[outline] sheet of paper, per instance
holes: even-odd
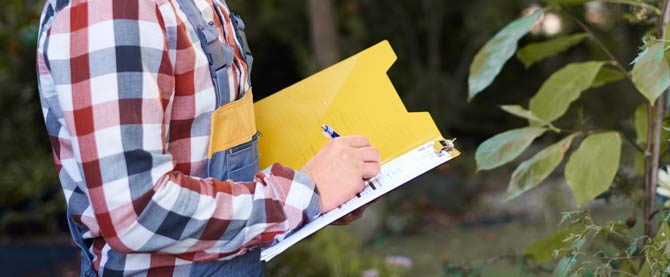
[[[454,158],[449,153],[445,152],[437,154],[433,147],[434,141],[429,141],[418,147],[383,165],[380,174],[372,180],[371,184],[364,189],[360,194],[360,196],[350,200],[338,208],[324,214],[290,234],[286,236],[272,247],[262,249],[261,254],[261,260],[267,262],[291,246],[345,215],[369,202],[387,193],[401,185],[437,166]]]

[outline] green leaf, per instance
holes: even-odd
[[[511,114],[528,120],[532,123],[534,123],[537,125],[545,125],[549,124],[549,123],[541,119],[534,114],[530,111],[523,108],[522,106],[518,105],[503,105],[502,104],[501,109]]]
[[[651,45],[646,53],[641,56],[639,60],[634,66],[632,73],[632,80],[638,91],[652,103],[670,86],[670,69],[664,55],[663,42],[656,42]]]
[[[574,256],[566,256],[565,258],[564,256],[556,266],[553,273],[553,276],[560,277],[572,276],[570,275],[572,269],[576,263],[576,257]]]
[[[468,99],[470,100],[479,93],[491,84],[509,58],[513,55],[517,48],[517,44],[519,39],[528,33],[543,13],[541,8],[531,14],[518,19],[510,23],[485,44],[475,56],[470,68],[469,79],[468,78],[469,94]]]
[[[567,150],[569,149],[573,139],[578,134],[573,134],[539,152],[527,161],[525,161],[518,166],[513,173],[507,190],[507,199],[515,198],[524,192],[537,186],[558,166],[563,159]]]
[[[631,65],[633,65],[637,63],[640,59],[643,56],[649,51],[649,47],[646,45],[646,41],[645,44],[643,48],[638,54],[630,64]]]
[[[559,277],[572,276],[570,273],[573,271],[573,267],[575,266],[577,261],[575,255],[570,255],[568,256],[564,256],[559,262],[555,268],[553,274],[553,276]],[[581,237],[576,239],[570,243],[570,247],[575,250],[581,250],[581,249],[585,243],[585,237]]]
[[[543,59],[553,56],[566,50],[580,43],[588,34],[583,33],[560,37],[542,42],[528,44],[517,52],[517,58],[528,68],[533,64]]]
[[[647,104],[642,104],[636,109],[634,117],[634,122],[636,133],[636,144],[642,144],[646,143],[648,131],[648,108]]]
[[[632,242],[626,250],[626,253],[629,257],[630,256],[634,255],[638,248],[638,241],[636,240]]]
[[[621,139],[619,134],[615,132],[604,133],[591,135],[584,140],[576,151],[571,156],[566,165],[565,176],[569,186],[577,203],[580,207],[585,203],[593,199],[603,192],[607,190],[612,183],[619,166],[621,151]]]
[[[618,70],[612,69],[606,67],[602,67],[596,76],[591,86],[592,88],[596,88],[605,85],[605,84],[618,81],[622,79],[626,76],[625,73],[622,72]]]
[[[524,128],[510,130],[490,138],[481,144],[478,148],[475,155],[478,170],[485,170],[494,168],[504,164],[514,159],[526,149],[530,145],[533,140],[543,134],[548,129],[540,127],[526,127]]]
[[[529,107],[532,112],[544,120],[550,122],[558,118],[564,114],[572,102],[579,98],[581,92],[591,87],[594,80],[604,63],[602,62],[591,61],[582,63],[573,63],[566,66],[551,75],[543,84],[535,96],[531,98]]]
[[[572,228],[568,227],[560,229],[554,233],[546,237],[536,241],[524,249],[524,256],[530,261],[536,263],[548,262],[554,260],[555,258],[553,254],[555,250],[558,250],[568,248],[570,245],[570,241],[566,241],[566,238],[572,233]]]

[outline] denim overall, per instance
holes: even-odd
[[[240,95],[238,99],[230,99],[229,82],[227,72],[233,63],[234,51],[229,45],[222,42],[218,39],[218,30],[213,22],[206,22],[193,0],[177,0],[182,10],[197,33],[203,50],[208,59],[211,76],[216,93],[216,104],[217,110],[213,113],[211,124],[231,125],[229,121],[233,120],[235,124],[231,124],[242,130],[228,128],[221,133],[212,129],[206,176],[222,180],[232,180],[236,182],[253,181],[256,173],[260,171],[257,141],[258,137],[255,127],[252,96],[250,91],[244,95]],[[260,248],[249,249],[247,253],[227,261],[215,261],[191,264],[189,276],[264,276],[264,263],[260,261]],[[75,224],[68,210],[68,223],[73,239],[82,252],[81,276],[97,276],[92,264],[93,256],[89,251],[93,239],[84,240],[81,234],[85,232],[82,228]],[[253,62],[253,58],[247,43],[244,31],[245,25],[239,16],[231,13],[230,17],[235,28],[237,39],[240,43],[244,57],[250,72]],[[217,18],[223,23],[223,16],[218,6],[214,5]],[[238,106],[246,110],[243,114],[238,111]]]

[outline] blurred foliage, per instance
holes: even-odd
[[[505,116],[496,108],[495,103],[511,101],[527,96],[534,83],[520,81],[542,76],[542,69],[522,74],[513,74],[490,89],[506,93],[493,93],[485,99],[477,99],[470,105],[466,107],[466,92],[467,66],[478,47],[504,23],[516,17],[520,11],[519,7],[527,5],[533,1],[517,0],[500,2],[483,0],[459,2],[457,6],[436,0],[408,1],[354,0],[336,0],[335,4],[341,54],[342,59],[383,40],[388,39],[399,58],[388,73],[409,110],[414,111],[429,110],[445,135],[465,137],[460,147],[472,148],[485,137],[502,130],[507,126],[520,124],[514,118]],[[309,37],[309,21],[305,11],[306,5],[304,1],[261,0],[257,1],[229,1],[232,9],[238,13],[247,21],[248,38],[255,54],[254,72],[252,76],[255,94],[260,99],[317,71],[312,54]],[[514,64],[521,69],[521,64]]]
[[[554,270],[554,274],[558,276],[586,275],[593,276],[619,276],[628,275],[649,276],[649,274],[642,274],[638,264],[641,257],[646,256],[645,266],[652,266],[652,272],[660,272],[668,266],[668,260],[663,253],[670,246],[662,232],[656,239],[648,240],[647,244],[642,247],[640,246],[646,238],[635,236],[631,229],[635,223],[620,221],[610,221],[603,225],[595,224],[588,211],[563,212],[562,223],[566,226],[547,238],[533,243],[524,253],[529,257],[533,257],[533,262],[546,262],[555,259],[560,259]],[[667,225],[663,222],[661,226],[662,231],[667,229]]]
[[[305,241],[295,245],[271,261],[267,266],[267,274],[271,276],[358,276],[365,271],[373,271],[380,276],[402,276],[406,271],[406,267],[390,264],[378,256],[363,256],[360,251],[362,245],[360,241],[354,237],[344,227],[331,227],[320,231]]]
[[[52,154],[44,126],[36,85],[35,59],[38,18],[43,3],[34,1],[14,0],[5,4],[0,16],[0,48],[4,54],[0,56],[0,86],[4,92],[0,96],[0,161],[3,169],[0,173],[0,230],[5,230],[7,235],[18,236],[58,231],[58,220],[65,210],[65,203],[58,182]]]

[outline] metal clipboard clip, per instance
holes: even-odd
[[[450,153],[454,151],[455,150],[454,141],[456,141],[456,138],[452,139],[448,139],[442,140],[435,142],[434,147],[436,154],[440,157],[446,153]]]

